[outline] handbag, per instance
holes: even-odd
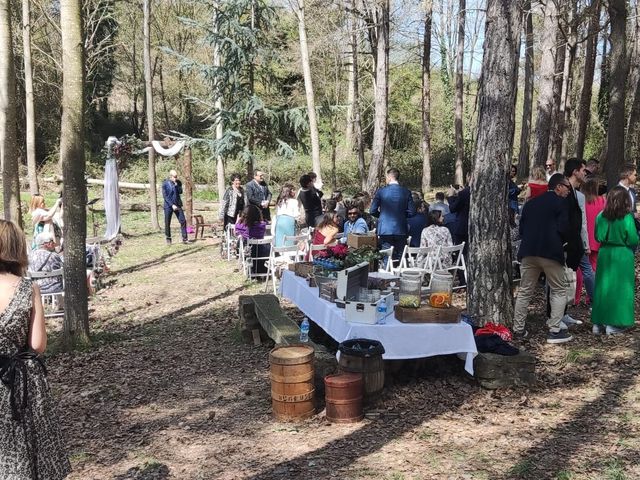
[[[566,295],[567,305],[573,305],[575,302],[576,291],[577,285],[577,275],[575,271],[568,267],[565,267],[565,275]]]

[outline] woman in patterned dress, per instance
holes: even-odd
[[[443,219],[441,210],[434,210],[429,212],[428,217],[429,225],[422,230],[420,242],[420,247],[448,247],[453,246],[450,230],[442,225]],[[445,253],[440,259],[440,263],[443,269],[449,269],[452,265],[452,260],[451,255]]]
[[[0,478],[6,480],[57,480],[66,477],[70,470],[70,465],[62,444],[55,408],[49,389],[43,360],[39,355],[45,351],[47,340],[43,308],[38,286],[22,276],[28,263],[25,236],[13,222],[0,220],[0,403]]]

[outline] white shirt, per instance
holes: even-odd
[[[631,193],[630,188],[631,187],[627,186],[621,181],[618,185],[624,188],[628,193],[630,198],[631,204],[631,210],[629,210],[633,213],[635,213],[634,197],[633,196]]]
[[[277,205],[276,210],[276,216],[283,215],[287,215],[297,219],[300,214],[300,201],[294,198],[290,198],[285,200],[282,204]]]

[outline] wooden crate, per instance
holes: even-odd
[[[400,307],[398,304],[394,308],[395,316],[397,320],[403,323],[458,323],[460,314],[462,309],[454,307],[443,309],[431,307],[427,305],[423,305],[417,309]]]

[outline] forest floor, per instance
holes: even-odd
[[[525,346],[537,356],[538,384],[533,388],[492,391],[482,390],[458,363],[436,362],[446,368],[405,370],[368,411],[374,413],[358,424],[338,425],[327,423],[322,412],[300,424],[278,423],[271,416],[268,346],[252,346],[242,343],[238,327],[237,296],[262,289],[245,281],[234,263],[221,260],[213,239],[198,240],[195,244],[166,246],[162,235],[144,228],[147,214],[136,213],[125,218],[125,231],[133,232],[113,261],[104,287],[90,302],[93,345],[82,351],[52,354],[48,360],[50,385],[59,405],[61,423],[74,470],[71,479],[386,479],[640,479],[640,379],[640,329],[621,337],[593,337],[588,323],[575,329],[575,341],[559,346],[546,345],[540,317],[541,305],[532,306],[535,335]],[[570,312],[577,318],[588,319],[588,310],[577,307]],[[53,343],[60,321],[51,321]]]

